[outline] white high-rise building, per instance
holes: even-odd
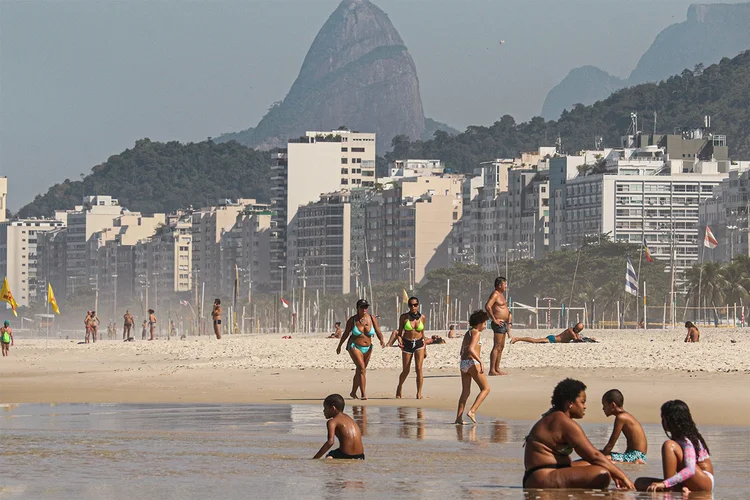
[[[280,290],[288,286],[291,276],[290,270],[298,263],[296,247],[296,216],[298,207],[318,200],[321,194],[361,187],[375,187],[376,134],[354,132],[345,130],[323,132],[311,131],[302,137],[290,140],[286,149],[272,154],[272,207],[276,214],[272,220],[271,237],[271,283]]]

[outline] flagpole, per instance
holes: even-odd
[[[703,246],[702,246],[700,263],[699,268],[699,285],[697,303],[698,309],[697,313],[699,314],[697,319],[700,324],[701,312],[701,296],[702,278],[703,264],[705,248],[705,242]],[[705,241],[705,236],[704,239]]]
[[[642,241],[640,246],[639,259],[638,269],[637,273],[638,279],[639,281],[641,277],[641,266],[642,260],[643,250],[645,243],[645,228],[642,232]],[[636,296],[636,327],[637,329],[638,320],[640,316],[639,311],[639,305],[640,285],[639,287],[639,295]]]
[[[50,287],[51,286],[48,282],[47,297],[47,302],[46,306],[47,312],[47,324],[45,342],[45,348],[48,348],[49,325],[50,305],[50,297],[49,293]]]

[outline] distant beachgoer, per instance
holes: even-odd
[[[220,299],[216,298],[214,303],[212,312],[213,326],[214,332],[217,339],[221,339],[221,326],[222,308]]]
[[[353,377],[353,384],[350,396],[355,399],[357,398],[357,390],[360,389],[361,399],[366,400],[366,371],[372,352],[372,337],[377,335],[382,349],[386,346],[376,318],[367,312],[370,304],[364,299],[359,299],[356,304],[357,313],[348,320],[336,351],[340,355],[342,344],[347,343],[347,350],[356,367],[355,373]],[[351,334],[351,342],[347,341]]]
[[[142,340],[146,340],[148,334],[149,328],[148,321],[146,320],[144,320],[142,324]]]
[[[123,340],[126,340],[132,337],[132,329],[134,325],[134,318],[129,309],[128,309],[123,317],[124,321],[123,326]]]
[[[419,301],[415,296],[408,299],[409,312],[402,314],[399,319],[399,326],[397,332],[398,345],[402,350],[402,371],[400,375],[395,398],[402,398],[402,387],[410,371],[412,359],[414,359],[417,386],[416,399],[422,399],[423,375],[423,363],[425,358],[426,346],[424,331],[427,319],[419,310]]]
[[[455,331],[455,325],[450,325],[449,327],[448,338],[458,338],[459,336]]]
[[[481,359],[481,332],[486,328],[486,323],[489,318],[487,312],[480,310],[475,310],[469,318],[469,330],[465,333],[460,352],[460,370],[462,386],[462,391],[459,399],[455,424],[464,424],[463,417],[465,407],[471,392],[472,379],[478,386],[480,391],[474,403],[466,415],[472,422],[476,423],[475,415],[477,410],[489,393],[490,389]]]
[[[0,328],[0,342],[2,346],[2,356],[4,357],[9,356],[9,347],[14,345],[14,341],[12,333],[12,329],[8,320],[5,320],[2,328]]]
[[[341,329],[341,322],[334,322],[335,332],[331,334],[328,338],[333,338],[340,339],[343,333]]]
[[[602,451],[604,455],[609,457],[613,462],[623,462],[641,464],[646,464],[647,444],[647,439],[641,423],[631,414],[624,410],[624,397],[620,391],[615,388],[606,392],[602,397],[602,407],[604,414],[608,417],[615,415],[614,427],[609,440]],[[626,451],[622,453],[612,452],[621,432],[626,438]]]
[[[580,381],[568,378],[558,383],[553,392],[552,399],[552,406],[532,428],[524,440],[525,451],[524,456],[525,471],[522,482],[523,488],[548,488],[552,489],[583,488],[606,489],[613,478],[618,488],[634,489],[634,485],[624,473],[592,445],[582,429],[574,420],[583,418],[586,408],[586,386]],[[573,466],[570,456],[574,451],[584,460]]]
[[[662,426],[669,439],[663,443],[661,450],[664,480],[656,478],[644,477],[636,479],[636,488],[640,491],[656,491],[709,492],[713,491],[715,481],[714,476],[714,471],[707,444],[698,430],[692,418],[688,405],[680,400],[671,400],[663,404],[661,408]]]
[[[579,334],[584,329],[584,325],[582,323],[578,323],[572,328],[568,328],[559,334],[555,335],[551,335],[542,338],[520,337],[511,338],[511,345],[517,342],[540,343],[568,343],[574,341],[582,341],[584,337]]]
[[[700,331],[692,322],[688,321],[685,324],[685,328],[687,328],[687,334],[684,342],[689,343],[696,343],[700,341]]]
[[[157,321],[157,319],[155,315],[155,311],[153,309],[149,309],[148,312],[149,316],[148,323],[150,336],[149,341],[155,340],[155,332]]]
[[[344,398],[338,394],[331,394],[323,401],[324,415],[327,420],[327,440],[313,458],[319,460],[334,444],[337,437],[340,446],[325,456],[330,459],[341,459],[364,460],[365,458],[360,427],[353,419],[344,413],[345,403]]]
[[[489,317],[492,321],[491,326],[494,334],[493,339],[493,347],[490,356],[490,365],[489,376],[505,375],[508,374],[500,369],[500,363],[506,339],[505,338],[506,334],[513,339],[511,332],[512,322],[512,317],[506,300],[504,294],[507,288],[507,280],[503,277],[497,277],[494,283],[495,287],[486,304],[485,309]]]
[[[90,317],[90,321],[92,338],[93,343],[97,341],[98,333],[98,329],[100,324],[100,320],[96,314],[92,309]]]
[[[90,339],[92,331],[91,318],[92,311],[88,310],[84,319],[85,333],[85,343],[90,343]]]

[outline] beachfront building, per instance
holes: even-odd
[[[732,168],[727,177],[714,188],[711,196],[700,200],[699,209],[699,230],[698,241],[703,242],[705,226],[709,226],[719,244],[715,249],[701,249],[704,254],[704,261],[716,261],[727,262],[732,260],[735,256],[742,255],[750,256],[750,249],[748,245],[748,228],[750,228],[750,199],[748,195],[748,188],[750,184],[750,161],[732,161]]]
[[[192,213],[192,281],[201,288],[205,285],[205,293],[209,296],[219,296],[223,293],[231,295],[231,291],[223,290],[221,276],[221,248],[220,243],[224,234],[233,228],[237,220],[238,215],[248,207],[256,206],[263,209],[267,209],[268,205],[259,205],[255,199],[239,199],[237,200],[222,200],[215,206],[203,208]]]
[[[288,288],[294,266],[299,264],[296,241],[296,216],[298,207],[318,200],[321,194],[361,187],[375,188],[376,134],[355,132],[346,130],[306,132],[305,136],[289,141],[286,149],[276,151],[271,154],[272,188],[272,207],[276,215],[272,218],[271,239],[271,281],[274,289]]]
[[[373,282],[408,281],[411,289],[432,269],[452,266],[453,259],[449,250],[453,242],[452,232],[454,223],[460,220],[462,209],[464,175],[445,174],[437,176],[404,178],[391,187],[373,195],[366,208],[366,238]]]
[[[60,227],[56,227],[47,231],[37,233],[37,287],[44,290],[47,286],[47,282],[51,284],[56,294],[56,299],[60,302],[64,303],[67,277],[67,266],[66,262],[67,250],[67,230],[61,223]]]
[[[38,287],[37,278],[38,267],[37,250],[38,234],[63,227],[63,222],[55,220],[30,218],[32,219],[20,219],[0,222],[0,276],[7,277],[10,288],[19,306],[28,306],[35,302],[44,301],[46,297],[46,289]]]

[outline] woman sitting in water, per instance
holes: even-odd
[[[619,488],[633,489],[634,485],[626,475],[599,451],[593,446],[581,428],[574,420],[584,417],[586,406],[586,386],[580,381],[568,378],[557,384],[552,394],[552,407],[533,427],[525,439],[525,450],[524,459],[525,471],[522,482],[523,488],[587,488],[606,489],[613,478]],[[573,464],[570,457],[574,450],[584,461]]]
[[[367,312],[369,304],[365,299],[361,299],[356,302],[357,313],[348,319],[336,352],[340,354],[342,345],[347,342],[347,349],[356,367],[353,379],[353,385],[350,397],[357,399],[357,390],[360,389],[361,399],[366,400],[366,371],[372,352],[372,337],[377,335],[382,349],[386,346],[376,319]],[[348,340],[351,334],[351,341]]]
[[[707,444],[695,425],[687,404],[680,400],[672,400],[663,404],[661,408],[662,427],[670,439],[664,442],[661,450],[663,465],[664,480],[656,478],[643,477],[636,480],[636,488],[641,491],[658,491],[669,490],[678,491],[683,490],[709,492],[713,491],[714,483],[714,472]]]

